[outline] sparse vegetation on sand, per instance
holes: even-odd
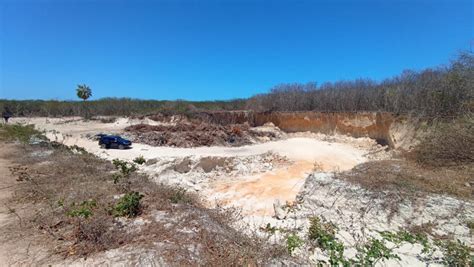
[[[35,129],[33,125],[29,125],[7,124],[0,124],[0,140],[9,141],[18,141],[25,144],[31,141],[32,138],[38,138],[36,139],[46,140],[42,133]]]
[[[12,209],[21,220],[21,224],[14,223],[7,226],[8,231],[2,232],[2,240],[13,240],[22,236],[34,237],[49,249],[49,253],[70,258],[80,257],[93,257],[96,253],[132,244],[139,254],[142,247],[154,246],[157,257],[168,264],[183,265],[238,265],[247,264],[256,265],[286,256],[285,248],[268,243],[265,239],[247,236],[229,226],[233,221],[230,211],[206,209],[200,203],[198,198],[187,192],[167,186],[156,184],[130,168],[130,163],[116,160],[113,164],[82,151],[77,151],[62,145],[52,143],[48,145],[37,145],[17,146],[14,161],[18,166],[22,166],[22,172],[27,179],[19,179],[10,202]],[[17,126],[15,134],[5,135],[6,127],[0,128],[0,135],[15,138],[23,138],[25,131],[30,132],[29,126]],[[126,177],[127,187],[114,183],[113,175],[117,172]],[[189,246],[195,247],[197,251],[187,250]],[[162,241],[167,245],[155,245]]]

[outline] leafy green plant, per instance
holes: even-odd
[[[299,247],[304,243],[302,239],[296,235],[294,234],[290,234],[289,236],[288,234],[286,241],[288,251],[291,255],[293,253],[295,249]]]
[[[124,217],[122,216],[131,217],[136,217],[140,212],[141,208],[141,204],[140,202],[143,197],[143,195],[137,192],[130,192],[121,197],[116,205],[114,206],[113,211],[113,215],[117,217]]]
[[[422,253],[429,253],[431,250],[431,246],[426,235],[427,234],[416,233],[418,234],[413,234],[409,232],[404,230],[401,230],[397,232],[392,232],[386,231],[380,232],[380,234],[385,240],[389,241],[398,245],[402,243],[403,242],[407,242],[411,244],[420,243],[423,247]]]
[[[309,240],[313,242],[324,251],[327,251],[329,255],[329,263],[332,265],[337,265],[340,263],[344,265],[347,264],[347,260],[345,259],[343,254],[345,249],[343,243],[337,240],[335,236],[337,231],[337,227],[333,224],[329,222],[327,223],[322,222],[320,218],[316,217],[312,217],[310,220],[310,225],[308,235]]]
[[[449,266],[473,266],[474,264],[473,258],[470,254],[470,250],[468,246],[459,240],[453,241],[450,240],[446,241],[440,241],[436,243],[441,249],[443,253],[443,263]]]
[[[136,171],[137,169],[136,165],[133,163],[129,163],[129,162],[118,159],[114,159],[112,162],[115,167],[121,172],[121,174],[127,177],[132,173]]]
[[[181,203],[186,204],[191,202],[191,200],[189,197],[185,188],[178,187],[178,188],[173,189],[169,198],[172,203],[176,204]]]
[[[400,260],[399,256],[393,252],[393,249],[388,248],[383,240],[374,239],[370,239],[369,241],[358,248],[358,252],[356,255],[355,260],[351,260],[354,265],[370,266],[374,266],[377,262],[381,260],[396,259]]]
[[[71,209],[66,214],[71,217],[79,217],[86,218],[86,219],[93,215],[93,209],[97,207],[97,204],[95,200],[88,200],[83,202],[77,206],[74,202]]]
[[[142,165],[146,163],[146,162],[145,158],[141,155],[140,156],[135,158],[133,161],[135,163],[139,165]]]

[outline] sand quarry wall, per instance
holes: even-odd
[[[345,112],[272,112],[256,113],[249,111],[236,111],[226,112],[210,112],[197,114],[200,118],[210,122],[221,124],[248,123],[252,126],[260,126],[270,122],[285,132],[312,132],[328,134],[347,134],[354,137],[369,137],[375,139],[378,143],[395,147],[394,141],[391,134],[391,127],[395,120],[394,116],[390,113],[370,112],[359,112],[355,113]]]

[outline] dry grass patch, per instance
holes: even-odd
[[[357,166],[351,171],[336,174],[337,177],[359,185],[373,192],[382,192],[393,196],[397,199],[412,198],[428,193],[444,194],[467,199],[472,198],[473,188],[469,185],[473,183],[474,164],[466,165],[461,167],[451,168],[447,167],[434,169],[428,169],[424,168],[419,165],[403,160],[385,160],[364,163]]]
[[[153,247],[158,257],[169,263],[184,265],[221,265],[236,265],[249,264],[258,265],[269,262],[276,257],[285,257],[278,245],[272,246],[264,239],[247,236],[231,227],[233,215],[220,210],[205,209],[200,203],[198,197],[181,189],[153,183],[146,176],[133,171],[114,182],[114,174],[119,172],[113,164],[84,152],[78,152],[58,144],[52,144],[48,146],[18,146],[15,154],[10,156],[16,161],[19,179],[10,205],[16,209],[23,224],[9,224],[6,239],[13,240],[23,235],[36,236],[39,244],[50,248],[51,253],[65,257],[89,257],[99,252],[131,245],[139,253],[140,249]],[[158,219],[156,212],[165,214]]]
[[[444,167],[448,167],[468,165],[474,163],[474,117],[471,113],[462,117],[449,122],[441,122],[435,123],[430,130],[430,134],[423,138],[415,148],[407,154],[407,158],[424,166],[433,168]]]

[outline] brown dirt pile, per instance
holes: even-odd
[[[277,137],[272,132],[258,132],[250,131],[250,127],[246,124],[221,125],[205,123],[179,123],[175,125],[157,125],[139,124],[130,126],[124,129],[131,134],[134,141],[154,146],[196,147],[201,146],[240,146],[253,143],[257,137],[268,137],[271,139]]]

